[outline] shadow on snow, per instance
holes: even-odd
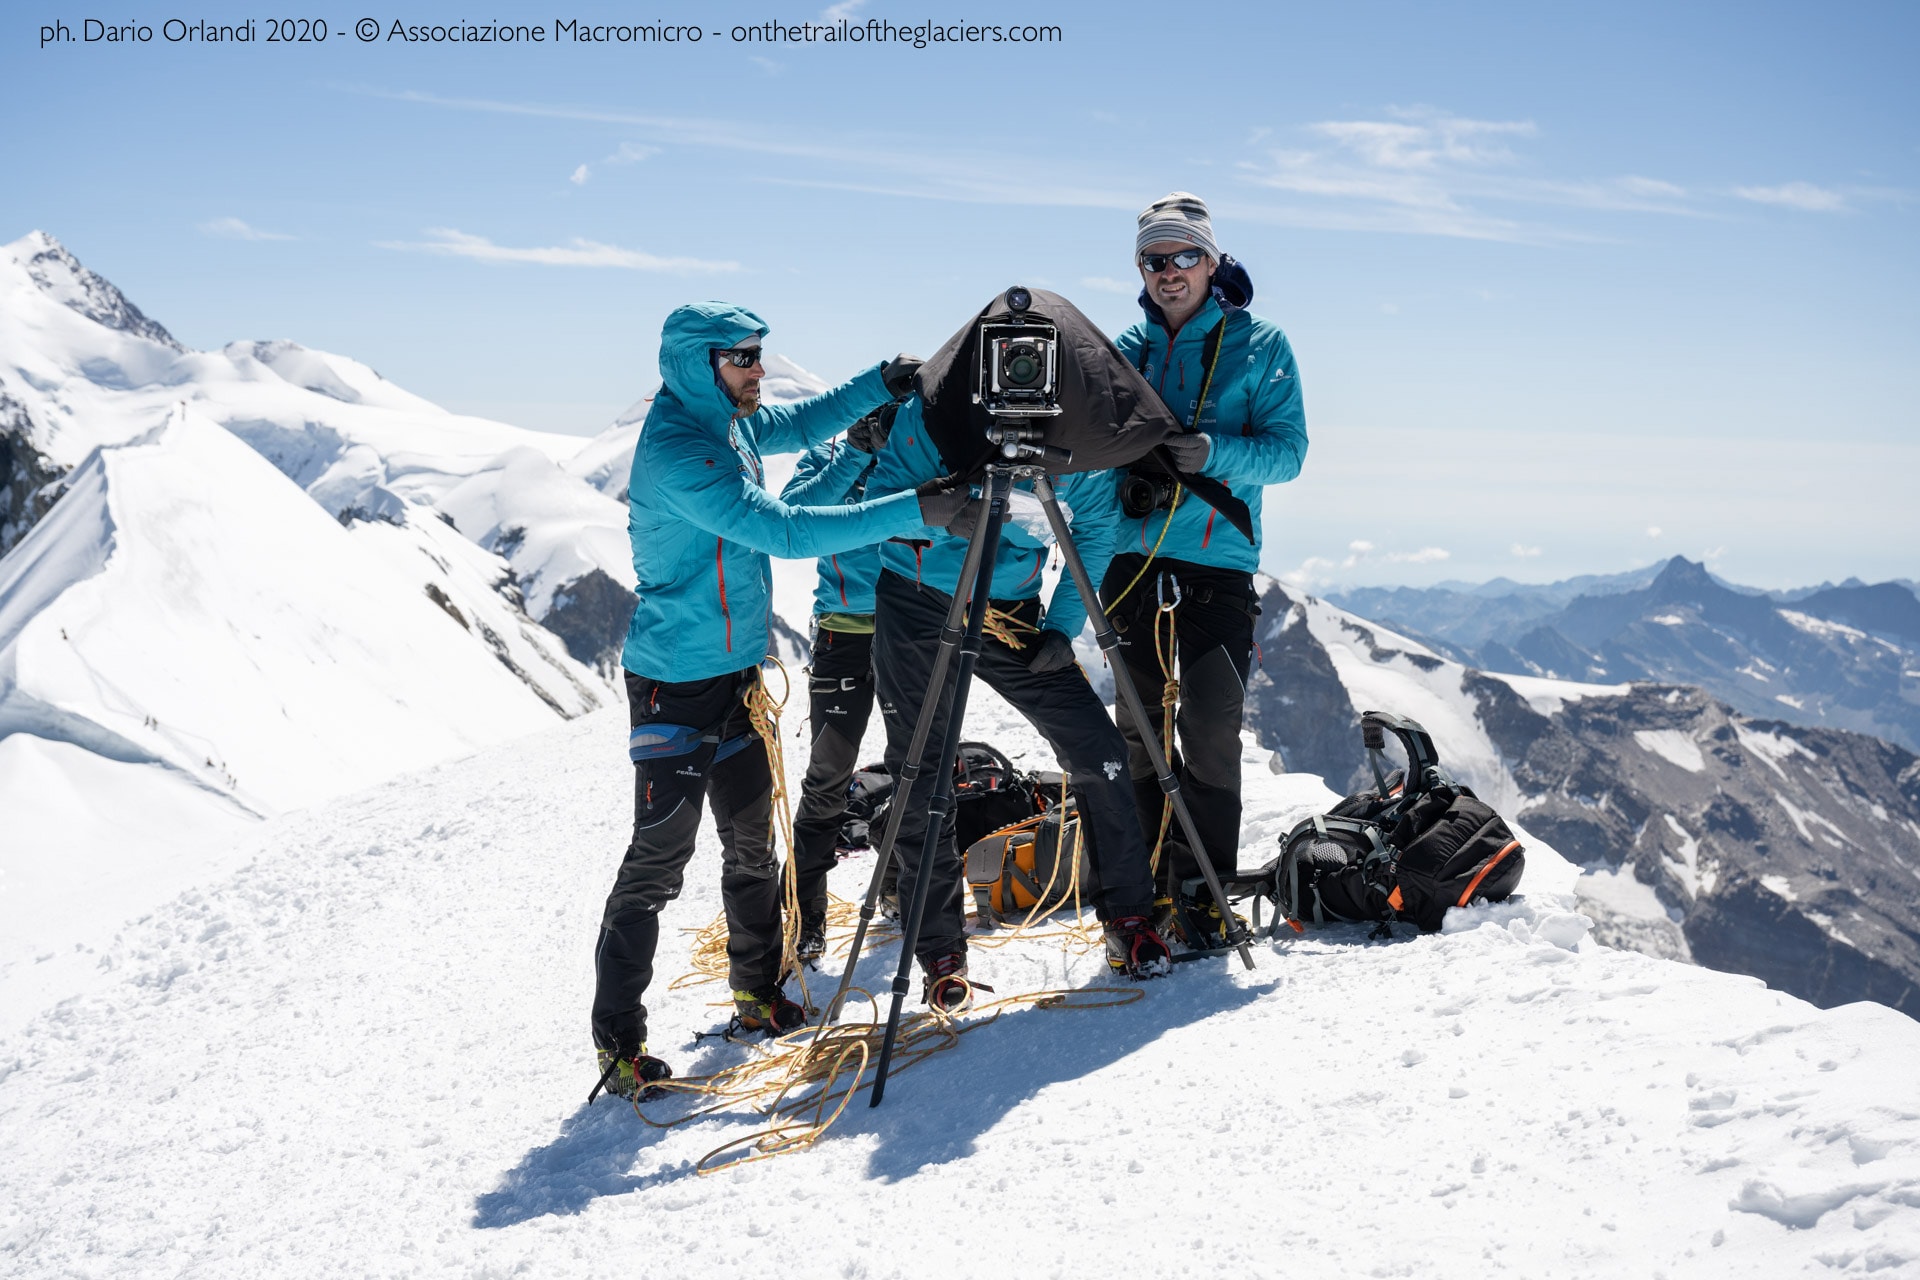
[[[1170,1030],[1245,1006],[1276,988],[1276,982],[1236,983],[1213,961],[1203,961],[1147,986],[1143,1001],[1115,1008],[1069,1010],[1019,1009],[889,1082],[886,1101],[876,1110],[858,1096],[823,1141],[859,1134],[871,1134],[879,1142],[868,1161],[868,1176],[891,1182],[970,1154],[980,1136],[1047,1086],[1089,1076],[1143,1048]],[[540,1216],[580,1214],[597,1198],[643,1191],[672,1183],[694,1174],[694,1160],[679,1161],[640,1176],[630,1172],[640,1152],[660,1142],[669,1131],[643,1125],[620,1100],[603,1098],[597,1105],[579,1107],[552,1141],[528,1152],[495,1189],[477,1198],[472,1226],[482,1229],[509,1227]],[[762,1121],[742,1113],[741,1118],[757,1126]]]

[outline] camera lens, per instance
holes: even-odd
[[[1003,378],[1009,386],[1024,388],[1035,386],[1042,380],[1044,366],[1037,348],[1032,342],[1011,342],[1005,349],[1002,359]]]
[[[1121,481],[1120,502],[1124,515],[1134,519],[1144,519],[1156,509],[1157,488],[1151,480],[1138,474],[1128,474]]]
[[[1014,311],[1025,311],[1031,306],[1031,294],[1026,288],[1019,286],[1013,286],[1007,293],[1007,303],[1009,308]]]

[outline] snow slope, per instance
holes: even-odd
[[[603,686],[491,590],[501,564],[442,525],[342,527],[239,439],[183,409],[166,426],[130,443],[98,449],[71,475],[69,492],[0,564],[0,774],[0,806],[8,816],[0,857],[0,975],[49,950],[66,951],[181,887],[152,863],[209,857],[248,819],[314,804],[398,773],[524,734],[608,701]]]
[[[610,710],[272,824],[250,865],[183,895],[124,933],[105,955],[111,981],[0,1040],[0,1259],[18,1276],[729,1275],[771,1267],[791,1276],[1095,1275],[1203,1269],[1210,1274],[1715,1277],[1909,1273],[1920,1264],[1920,1025],[1875,1005],[1822,1011],[1739,978],[1598,947],[1529,873],[1530,901],[1456,914],[1442,935],[1369,944],[1357,928],[1259,946],[1255,971],[1212,961],[1183,966],[1123,1008],[1012,1012],[894,1080],[882,1109],[856,1104],[814,1150],[700,1177],[694,1162],[761,1125],[750,1113],[650,1129],[619,1103],[582,1104],[593,1077],[586,1037],[593,925],[628,831],[630,783],[621,713]],[[689,1037],[724,1021],[716,986],[667,988],[717,907],[717,853],[709,827],[663,938],[652,1047],[692,1074],[744,1059],[751,1049]],[[975,972],[1002,993],[1108,985],[1097,960],[1038,938],[975,952]],[[1250,748],[1246,863],[1265,857],[1271,835],[1332,797],[1308,777],[1270,775]],[[967,727],[1038,764],[1038,740],[984,692]],[[893,961],[884,949],[861,967],[862,985],[881,990]],[[856,862],[835,873],[835,890],[855,894],[867,871]]]
[[[596,567],[623,584],[631,578],[624,511],[559,466],[582,448],[579,438],[455,414],[390,383],[361,362],[280,340],[234,342],[215,352],[188,351],[49,235],[37,231],[0,249],[0,391],[24,407],[32,424],[28,444],[59,470],[76,466],[97,446],[123,443],[162,423],[181,401],[244,439],[333,515],[401,522],[408,505],[432,508],[459,491],[449,512],[483,549],[506,552],[534,617],[543,616],[553,591]]]

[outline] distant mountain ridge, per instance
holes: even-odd
[[[1920,750],[1920,596],[1905,582],[1831,584],[1800,591],[1765,593],[1728,583],[1678,555],[1649,571],[1486,595],[1447,588],[1371,588],[1330,597],[1356,612],[1420,637],[1455,659],[1486,670],[1594,681],[1651,680],[1695,684],[1747,714],[1872,734]]]
[[[1361,710],[1382,709],[1413,717],[1433,732],[1446,767],[1504,812],[1587,870],[1575,890],[1602,941],[1752,975],[1822,1005],[1870,998],[1920,1016],[1920,756],[1874,736],[1747,716],[1698,688],[1667,682],[1576,683],[1529,674],[1488,674],[1271,580],[1263,580],[1260,665],[1249,685],[1248,722],[1289,768],[1321,774],[1336,791],[1370,785],[1355,727]],[[1700,567],[1683,564],[1640,592],[1665,610],[1702,593]],[[1716,623],[1788,628],[1764,597],[1714,601]],[[1585,598],[1580,615],[1599,627],[1609,606],[1636,620],[1641,610],[1626,593]]]

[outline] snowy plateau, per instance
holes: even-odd
[[[0,1270],[10,1276],[850,1276],[1076,1275],[1139,1271],[1267,1276],[1743,1276],[1920,1274],[1920,1023],[1875,1002],[1823,1009],[1749,978],[1601,944],[1586,908],[1603,896],[1658,916],[1654,883],[1560,858],[1533,820],[1571,821],[1512,762],[1515,725],[1551,746],[1567,717],[1618,702],[1621,689],[1527,676],[1498,685],[1320,601],[1268,591],[1255,729],[1246,742],[1243,865],[1265,862],[1281,832],[1334,800],[1358,754],[1350,719],[1289,750],[1289,773],[1254,736],[1366,702],[1423,720],[1450,763],[1527,829],[1523,897],[1452,912],[1442,933],[1377,943],[1356,927],[1262,941],[1252,970],[1213,960],[1184,965],[1113,1008],[1014,1007],[896,1076],[879,1110],[856,1101],[811,1149],[703,1174],[707,1155],[768,1125],[744,1106],[657,1128],[617,1101],[587,1105],[592,931],[632,816],[625,713],[593,652],[580,656],[539,621],[593,572],[629,582],[620,495],[639,413],[590,443],[447,414],[349,360],[275,342],[190,353],[46,235],[0,249],[0,437],[9,451],[0,618]],[[680,979],[717,907],[717,846],[709,826],[663,936],[650,1046],[688,1077],[751,1061],[762,1049],[694,1035],[725,1023],[724,990]],[[1798,740],[1663,694],[1620,734],[1646,767],[1694,780],[1727,766],[1705,722],[1796,786],[1816,787]],[[1004,995],[1112,986],[1098,955],[1060,930],[977,941],[973,973]],[[1680,811],[1644,824],[1680,889],[1704,894],[1712,833]],[[1030,768],[1051,765],[1038,736],[987,690],[976,691],[968,728]],[[796,672],[812,566],[775,563],[778,648]],[[796,788],[808,729],[796,698],[780,731]],[[884,941],[859,964],[858,986],[883,992],[897,952]],[[1796,789],[1799,826],[1861,838]],[[837,894],[857,896],[872,864],[853,858],[834,874]],[[782,395],[819,385],[789,366]],[[810,978],[818,1000],[844,961]]]

